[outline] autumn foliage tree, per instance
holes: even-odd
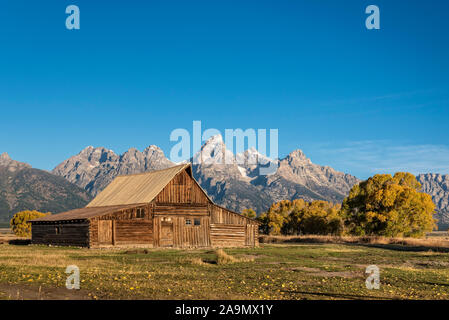
[[[435,221],[433,218],[435,207],[430,195],[420,192],[421,188],[420,184],[412,174],[408,173],[399,172],[392,176],[389,174],[378,174],[359,184],[354,186],[351,190],[348,197],[344,201],[342,207],[342,212],[348,232],[354,235],[377,235],[393,237],[420,237],[424,236],[426,232],[432,231],[435,225]]]
[[[261,223],[261,228],[263,233],[274,235],[280,235],[284,224],[288,216],[299,200],[290,201],[288,200],[284,200],[279,202],[272,204],[268,211],[259,216],[258,219]]]
[[[250,208],[248,209],[244,209],[241,214],[246,217],[253,219],[255,219],[257,216],[256,211]]]
[[[16,213],[10,221],[10,225],[12,230],[14,234],[20,237],[31,237],[31,223],[27,221],[31,220],[46,216],[52,213],[44,213],[36,211],[32,211],[26,210],[28,211],[24,211]]]
[[[302,211],[302,223],[300,224],[299,233],[316,234],[325,234],[340,235],[343,231],[343,220],[340,215],[340,204],[335,205],[326,201],[314,201],[306,204],[306,206]]]
[[[341,234],[343,231],[343,221],[339,214],[340,206],[326,201],[317,201],[307,202],[301,199],[291,201],[285,200],[272,205],[268,211],[260,216],[259,220],[262,224],[262,231],[265,233],[275,235],[322,234]]]

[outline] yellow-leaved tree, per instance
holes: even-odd
[[[248,209],[244,209],[241,214],[246,217],[248,218],[255,219],[257,216],[256,211],[250,208]]]
[[[359,184],[354,186],[351,190],[348,197],[343,201],[342,208],[342,212],[348,232],[354,235],[379,235],[391,237],[422,237],[428,232],[432,231],[435,226],[435,221],[433,217],[435,206],[430,195],[420,192],[421,185],[411,173],[398,172],[393,177],[389,174],[378,174]]]
[[[331,203],[326,201],[317,201],[307,202],[302,199],[297,199],[292,201],[284,200],[273,204],[267,212],[261,215],[258,219],[262,224],[261,227],[263,233],[274,235],[323,234],[329,234],[340,235],[343,231],[343,220],[340,215],[340,205]]]
[[[279,202],[272,204],[268,211],[259,216],[258,219],[261,223],[261,228],[263,233],[273,235],[280,235],[285,222],[286,222],[287,218],[290,213],[294,208],[297,203],[297,200],[292,201],[284,200]]]
[[[326,234],[338,235],[342,234],[344,225],[343,220],[340,215],[340,205],[331,203],[330,202],[317,200],[309,203],[307,205],[302,211],[302,222],[300,226],[300,231],[305,234],[315,234],[328,235]]]
[[[338,235],[342,234],[344,225],[343,220],[340,215],[340,205],[331,203],[331,202],[320,200],[309,202],[302,201],[301,205],[297,205],[288,216],[283,227],[283,234],[289,235],[308,234],[318,234],[325,235],[329,234]]]
[[[52,213],[44,213],[33,210],[34,211],[27,210],[20,212],[16,213],[10,221],[10,225],[12,230],[14,234],[20,237],[31,237],[31,223],[27,221],[31,220],[46,216]]]

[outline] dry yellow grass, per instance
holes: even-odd
[[[400,245],[414,247],[426,247],[430,249],[449,249],[449,240],[442,238],[427,238],[423,239],[407,238],[390,238],[378,236],[365,236],[361,237],[349,236],[333,236],[311,235],[305,235],[301,236],[260,236],[260,243],[324,243],[347,244],[362,244],[385,245]]]
[[[368,245],[330,244],[302,245],[283,244],[263,245],[257,248],[228,248],[215,251],[210,249],[183,250],[129,249],[108,249],[94,250],[74,248],[35,246],[0,245],[0,299],[176,299],[389,299],[449,299],[449,270],[448,253],[431,253],[421,249],[399,250]],[[381,290],[369,290],[365,288],[365,267],[374,263],[381,269]],[[81,291],[76,293],[65,288],[66,267],[72,263],[80,268]],[[433,255],[427,258],[423,255]]]
[[[249,262],[254,261],[254,258],[243,257],[241,258],[237,258],[228,254],[222,249],[217,249],[215,252],[217,257],[216,262],[217,264],[221,265],[226,264],[230,264],[238,262]]]
[[[223,249],[219,249],[215,251],[217,258],[216,262],[220,265],[234,263],[238,261],[235,257],[228,255]]]
[[[194,265],[210,265],[206,263],[199,257],[194,257],[192,258],[188,258],[187,261]]]
[[[15,250],[13,246],[3,245],[0,250],[3,250],[2,254],[7,255],[7,264],[11,266],[16,266],[31,265],[37,267],[55,267],[66,266],[72,264],[77,264],[80,266],[91,266],[104,267],[108,266],[111,262],[97,258],[89,251],[83,251],[84,254],[80,254],[75,259],[72,252],[65,252],[61,253],[61,250],[55,251],[34,251],[30,250],[25,253],[23,251]]]

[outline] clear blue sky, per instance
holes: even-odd
[[[278,128],[280,157],[300,147],[315,163],[327,165],[363,178],[377,172],[412,171],[449,173],[449,1],[374,0],[242,1],[184,1],[42,1],[2,1],[0,8],[0,152],[8,152],[13,158],[47,170],[89,145],[108,147],[120,154],[132,146],[141,150],[151,144],[159,145],[168,155],[173,143],[169,141],[170,132],[177,127],[191,130],[193,120],[201,120],[204,128]],[[371,4],[379,5],[381,12],[381,30],[366,30],[365,25],[365,7]],[[81,13],[81,30],[65,29],[65,7],[71,4],[79,5]]]

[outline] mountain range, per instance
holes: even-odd
[[[28,164],[12,160],[7,153],[3,153],[0,157],[0,222],[4,223],[9,221],[14,213],[24,210],[37,210],[43,212],[60,212],[84,206],[93,198],[83,189],[69,182],[65,179],[45,171],[33,168]]]
[[[265,211],[274,202],[285,199],[302,198],[306,200],[320,199],[336,202],[342,201],[352,186],[360,181],[357,178],[337,171],[329,167],[325,167],[314,164],[299,150],[294,151],[282,160],[272,160],[260,154],[253,148],[248,150],[243,153],[234,155],[226,147],[221,136],[217,135],[210,138],[192,158],[194,176],[200,184],[217,203],[233,210],[240,212],[246,208],[252,208],[259,212]],[[52,173],[62,177],[84,189],[94,196],[104,188],[118,175],[137,173],[170,167],[176,164],[166,158],[162,150],[155,146],[150,146],[142,152],[132,148],[120,156],[109,149],[88,147],[78,154],[64,161],[55,168]],[[272,175],[261,175],[259,171],[271,162],[278,166],[278,170]]]
[[[292,152],[282,159],[271,159],[261,154],[256,149],[251,148],[242,153],[233,154],[226,146],[221,136],[217,135],[208,139],[197,153],[189,160],[192,164],[194,176],[216,203],[238,212],[251,207],[259,213],[266,211],[272,203],[286,199],[325,200],[333,202],[341,202],[354,184],[361,182],[355,176],[337,171],[330,167],[315,164],[299,149]],[[3,212],[8,212],[9,216],[20,209],[34,209],[45,211],[58,212],[83,206],[107,186],[116,176],[138,173],[167,168],[177,164],[170,161],[159,147],[152,145],[142,151],[132,148],[120,155],[111,150],[101,147],[97,148],[90,146],[56,166],[51,173],[33,168],[26,164],[12,160],[5,154],[0,157],[0,186],[2,190],[0,197],[0,222]],[[437,218],[441,227],[449,223],[449,175],[433,174],[423,174],[416,177],[423,186],[423,191],[431,195],[437,207]],[[262,174],[270,165],[276,169],[270,175]]]
[[[430,174],[421,174],[416,176],[417,180],[421,183],[422,187],[422,191],[431,195],[432,199],[436,206],[436,212],[437,210],[436,218],[439,220],[438,224],[440,229],[445,230],[449,229],[449,175],[447,175],[428,173]]]

